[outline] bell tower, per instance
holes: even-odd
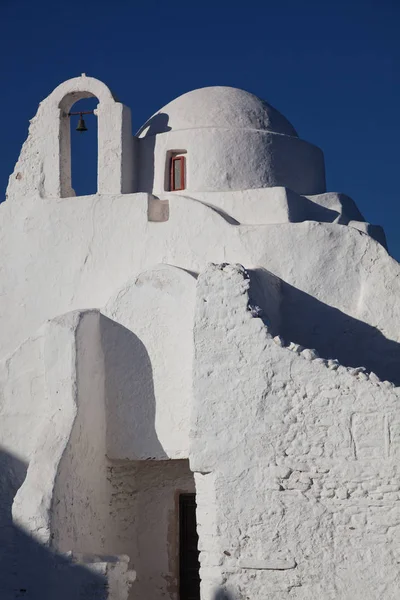
[[[38,112],[31,121],[28,138],[23,145],[19,159],[10,178],[7,193],[9,199],[37,195],[44,198],[64,198],[76,195],[71,186],[71,153],[69,112],[76,102],[84,98],[96,97],[100,102],[94,112],[98,120],[98,146],[97,193],[101,195],[131,193],[136,191],[136,182],[134,158],[134,140],[131,129],[131,116],[130,109],[117,101],[108,87],[100,81],[82,74],[81,76],[67,81],[58,86],[39,106]]]

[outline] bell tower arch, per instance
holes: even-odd
[[[20,156],[9,182],[7,198],[37,195],[46,198],[65,198],[75,195],[71,183],[71,155],[70,118],[68,114],[75,103],[81,99],[95,97],[100,101],[95,111],[98,121],[98,143],[97,194],[110,195],[136,192],[136,166],[134,162],[134,138],[132,134],[130,109],[118,101],[107,86],[99,80],[82,74],[59,85],[39,106],[38,112],[31,121],[28,137],[22,148]]]

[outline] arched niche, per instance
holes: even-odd
[[[71,184],[71,159],[70,120],[68,114],[75,103],[81,99],[95,97],[99,101],[96,111],[98,122],[97,194],[116,194],[136,192],[136,166],[134,162],[134,139],[132,134],[130,110],[118,101],[107,86],[99,80],[83,75],[60,84],[39,106],[38,112],[31,122],[28,138],[24,145],[7,190],[8,197],[17,196],[28,196],[37,193],[42,197],[66,198],[74,195]]]

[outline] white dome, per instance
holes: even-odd
[[[152,136],[170,131],[204,128],[247,129],[267,131],[297,137],[296,131],[287,119],[278,111],[267,103],[251,93],[231,87],[216,86],[194,90],[182,95],[165,106],[148,120],[139,131],[137,135],[141,138]]]

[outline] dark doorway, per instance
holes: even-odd
[[[180,596],[180,600],[200,600],[200,588],[198,538],[196,526],[196,503],[195,494],[181,494],[179,497],[179,579],[180,583],[179,588]]]

